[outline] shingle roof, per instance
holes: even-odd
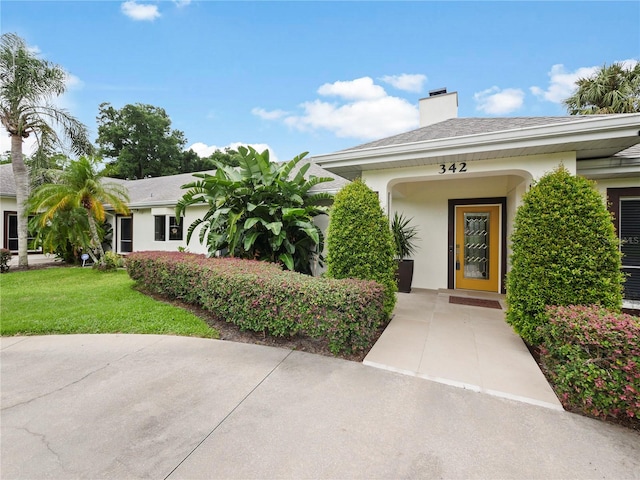
[[[170,176],[157,177],[134,180],[127,180],[111,178],[105,178],[105,182],[111,182],[126,186],[129,193],[130,204],[135,205],[153,204],[158,205],[163,203],[174,204],[186,192],[180,187],[197,179],[190,173]],[[349,182],[345,179],[324,169],[309,159],[305,159],[299,164],[298,169],[306,162],[311,164],[306,177],[312,176],[333,178],[334,180],[330,182],[321,183],[312,188],[310,192],[336,192]],[[7,197],[15,196],[15,183],[11,164],[0,164],[0,195]],[[206,173],[213,173],[212,170]]]
[[[0,195],[7,197],[15,197],[16,194],[14,177],[13,174],[12,166],[9,162],[9,164],[0,164]]]
[[[640,143],[639,143],[622,151],[617,153],[618,154],[613,155],[613,158],[636,158],[634,159],[640,158]]]
[[[423,127],[414,130],[342,150],[344,152],[370,148],[404,144],[432,140],[511,130],[539,126],[557,124],[592,119],[596,117],[601,117],[605,115],[591,115],[586,116],[540,117],[513,117],[491,118],[455,118]]]

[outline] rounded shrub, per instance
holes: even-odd
[[[594,183],[584,178],[572,175],[561,165],[554,171],[543,176],[523,197],[523,203],[516,213],[512,243],[511,269],[507,277],[507,320],[521,337],[531,345],[538,345],[543,341],[540,327],[547,321],[545,306],[588,305],[597,304],[614,311],[619,311],[622,303],[622,290],[621,255],[611,216],[601,196],[594,187]]]
[[[376,281],[385,287],[384,313],[388,319],[395,305],[397,286],[395,278],[396,263],[394,259],[394,243],[387,219],[379,204],[378,195],[359,179],[345,187],[336,194],[330,214],[327,243],[327,276],[334,278],[351,278]]]

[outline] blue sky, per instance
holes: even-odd
[[[58,102],[88,126],[93,140],[97,137],[96,118],[100,103],[107,102],[118,108],[130,103],[143,103],[165,108],[172,121],[172,127],[183,131],[189,143],[199,154],[240,143],[268,147],[278,160],[286,160],[301,152],[327,153],[418,127],[418,100],[440,86],[458,92],[460,117],[565,115],[560,100],[570,94],[575,79],[606,63],[640,59],[640,1],[433,2],[429,1],[285,2],[228,2],[196,0],[62,1],[1,0],[0,5],[1,31],[18,33],[43,58],[61,65],[68,73],[68,91]],[[8,150],[8,139],[2,135],[0,150]]]

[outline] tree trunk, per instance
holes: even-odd
[[[94,263],[99,264],[97,263],[103,264],[105,255],[102,246],[97,230],[94,217],[89,210],[86,210],[88,216],[88,220],[93,243],[94,243],[99,254],[99,259],[96,259],[92,251],[89,252],[93,259]]]
[[[23,141],[21,136],[11,134],[11,154],[12,168],[14,177],[16,192],[18,239],[18,265],[21,267],[28,267],[28,214],[25,210],[24,204],[29,194],[29,183],[28,172],[24,160],[22,152],[22,147]]]

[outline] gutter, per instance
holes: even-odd
[[[515,129],[430,140],[344,151],[328,154],[314,155],[314,161],[323,168],[346,167],[360,166],[360,159],[366,158],[368,165],[389,161],[391,157],[395,157],[393,161],[477,153],[495,150],[517,149],[610,139],[636,137],[640,134],[640,114],[606,116],[557,124],[517,128]]]

